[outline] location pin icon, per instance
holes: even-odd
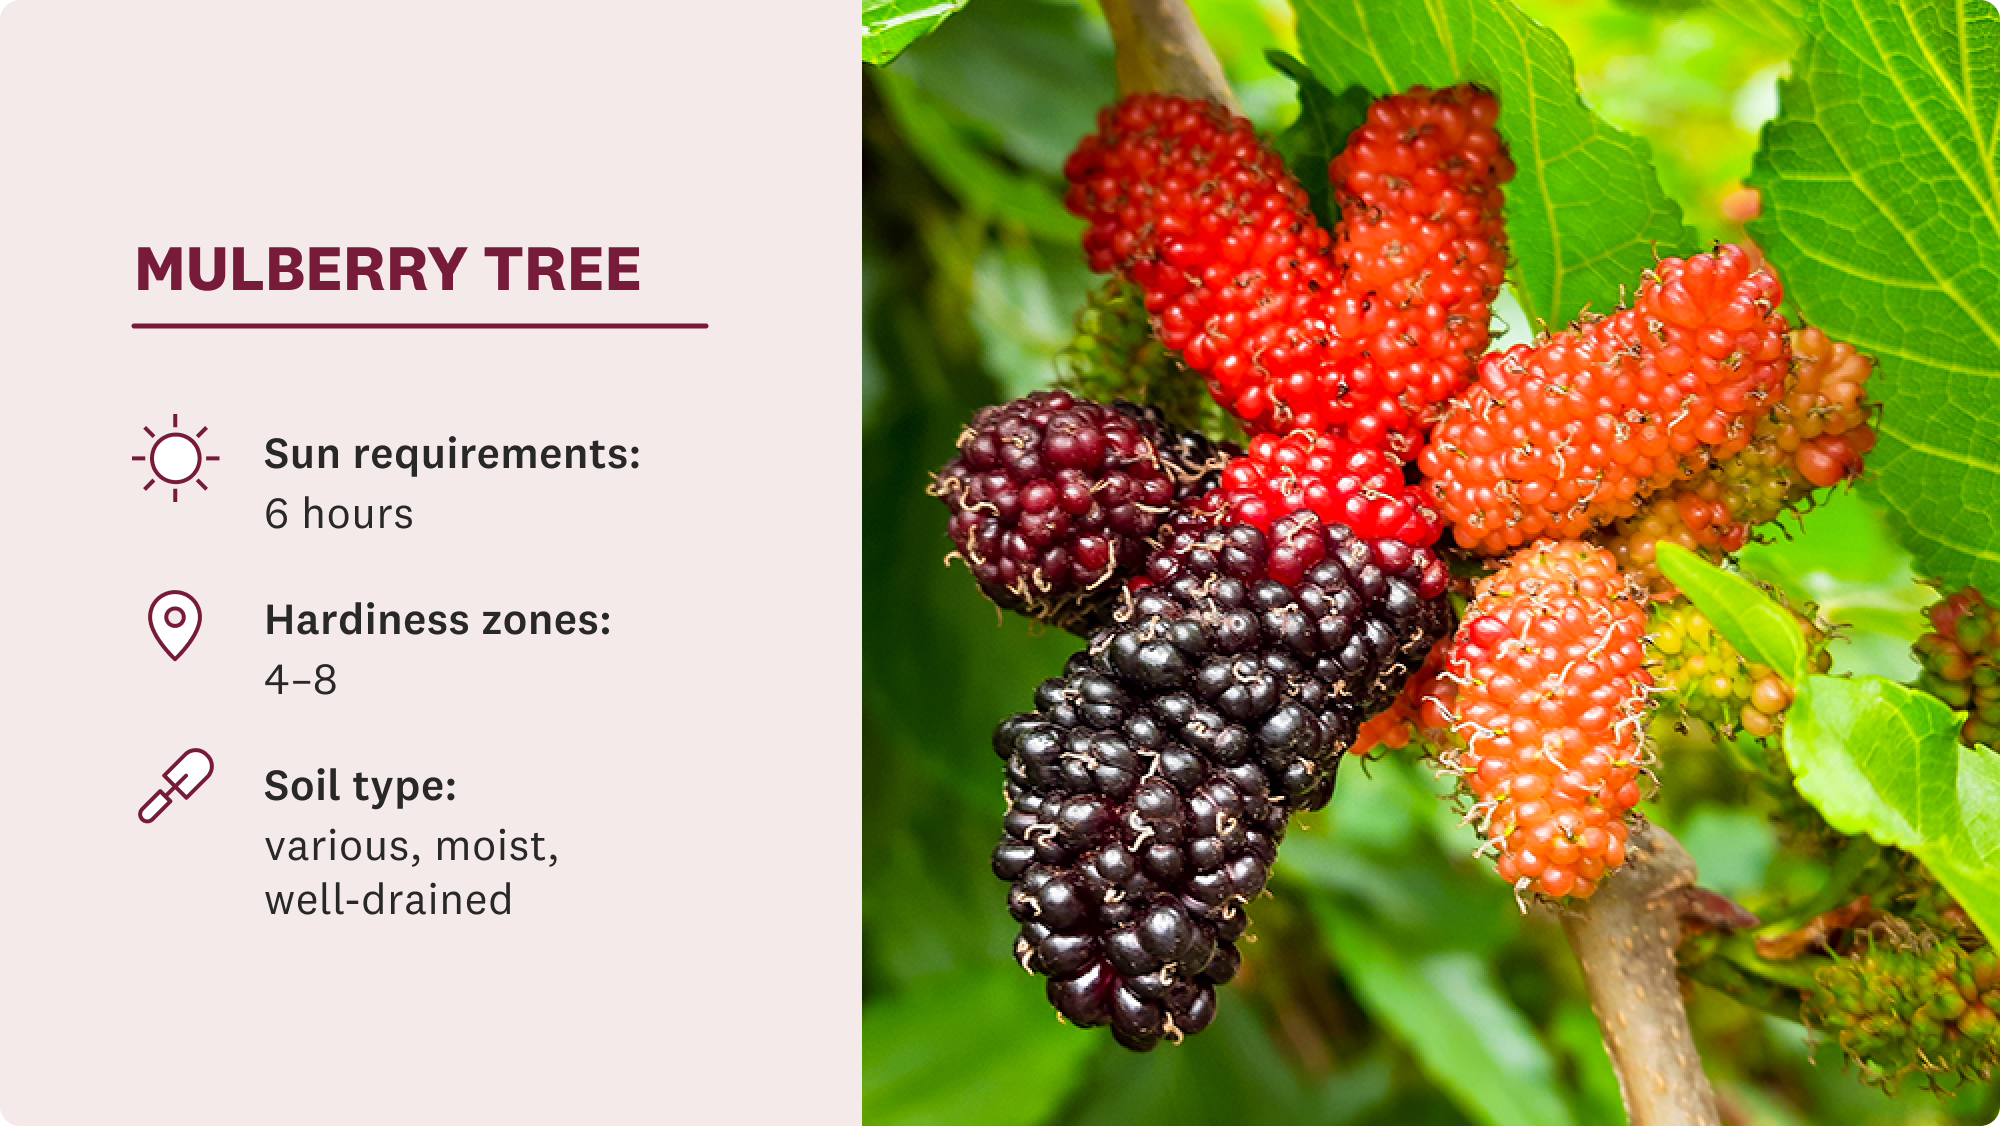
[[[178,661],[195,639],[201,625],[201,610],[197,601],[184,591],[172,590],[160,594],[153,602],[149,611],[149,624],[155,639],[172,660]]]

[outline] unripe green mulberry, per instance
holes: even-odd
[[[1709,726],[1719,737],[1732,738],[1739,730],[1763,738],[1774,733],[1793,697],[1793,688],[1771,668],[1747,661],[1690,602],[1680,600],[1652,605],[1648,637],[1649,663],[1661,699],[1655,720],[1679,724],[1693,718]],[[1823,670],[1828,662],[1820,630],[1802,618],[1798,623],[1814,653],[1813,666]]]
[[[1933,1089],[1950,1090],[1960,1082],[1986,1080],[2000,1061],[2000,1022],[1994,1015],[2000,1004],[2000,958],[1990,945],[1968,951],[1955,940],[1901,926],[1880,925],[1863,935],[1853,953],[1817,971],[1815,987],[1805,995],[1802,1015],[1808,1025],[1834,1038],[1856,1065],[1864,1081],[1893,1092],[1905,1077],[1914,1075]]]
[[[1968,587],[1952,593],[1927,611],[1934,630],[1918,639],[1913,650],[1922,667],[1918,683],[1921,688],[1939,697],[1950,707],[1970,713],[1960,733],[1964,744],[2000,748],[2000,659],[2000,609],[1987,602],[1978,590]]]
[[[1158,409],[1174,429],[1198,432],[1217,440],[1239,439],[1241,431],[1208,393],[1203,378],[1188,368],[1155,335],[1139,287],[1115,278],[1091,294],[1076,318],[1076,335],[1058,359],[1058,385],[1082,397],[1103,402],[1122,400]]]

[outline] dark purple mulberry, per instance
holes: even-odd
[[[1305,512],[1280,520],[1269,536],[1248,525],[1219,526],[1189,514],[1165,530],[1144,584],[1129,594],[1109,625],[1037,692],[1035,711],[1010,717],[995,732],[995,750],[1006,762],[1009,809],[993,860],[995,874],[1012,883],[1008,906],[1022,927],[1015,951],[1025,969],[1048,977],[1048,997],[1065,1019],[1082,1026],[1109,1024],[1120,1044],[1141,1051],[1204,1029],[1215,1015],[1215,988],[1235,975],[1247,904],[1264,890],[1291,810],[1321,808],[1331,796],[1337,764],[1365,718],[1391,700],[1434,642],[1451,629],[1441,564],[1429,550],[1389,540],[1370,544]]]
[[[930,490],[950,508],[949,534],[982,589],[996,604],[1085,635],[1107,621],[1125,581],[1141,571],[1158,525],[1179,504],[1213,486],[1227,457],[1198,435],[1170,430],[1155,409],[1096,403],[1062,391],[1044,391],[979,411],[959,440],[959,453],[938,474]]]

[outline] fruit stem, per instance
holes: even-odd
[[[1697,873],[1692,858],[1672,836],[1658,826],[1642,823],[1634,827],[1627,845],[1629,863],[1563,920],[1564,931],[1582,969],[1632,1126],[1720,1126],[1713,1088],[1702,1069],[1683,1003],[1675,953],[1681,937],[1675,893],[1694,885]]]
[[[1776,962],[1759,954],[1753,936],[1735,935],[1719,944],[1716,953],[1739,971],[1754,979],[1790,989],[1800,995],[1815,988],[1817,970],[1829,963],[1824,957],[1801,958]]]
[[[1800,1021],[1800,991],[1769,981],[1747,972],[1728,957],[1718,955],[1702,959],[1683,969],[1689,979],[1725,994],[1745,1005],[1795,1023]]]
[[[1099,0],[1115,44],[1118,83],[1121,95],[1155,92],[1210,99],[1240,114],[1240,109],[1212,47],[1199,28],[1185,0]]]

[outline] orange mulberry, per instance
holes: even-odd
[[[1607,317],[1589,318],[1538,343],[1486,356],[1475,384],[1447,408],[1417,461],[1460,545],[1497,555],[1540,538],[1581,536],[1595,526],[1634,515],[1646,496],[1743,451],[1781,388],[1790,357],[1784,318],[1775,311],[1782,295],[1777,279],[1738,247],[1725,245],[1711,253],[1661,261],[1645,278],[1632,307]]]
[[[1652,680],[1645,663],[1646,603],[1606,550],[1585,543],[1543,541],[1514,554],[1501,570],[1481,581],[1450,649],[1443,675],[1454,688],[1443,705],[1456,745],[1446,753],[1472,803],[1469,814],[1496,853],[1498,872],[1519,889],[1554,898],[1586,898],[1626,858],[1627,816],[1641,798],[1639,779],[1646,750],[1643,724]]]
[[[1857,476],[1876,439],[1869,421],[1873,407],[1864,394],[1874,361],[1844,342],[1834,342],[1817,328],[1803,328],[1790,334],[1792,362],[1781,393],[1760,420],[1750,444],[1736,454],[1719,460],[1688,481],[1652,495],[1638,513],[1615,524],[1603,538],[1626,570],[1642,575],[1659,595],[1673,592],[1655,565],[1656,543],[1666,539],[1716,560],[1741,549],[1757,527],[1805,505],[1816,490]]]

